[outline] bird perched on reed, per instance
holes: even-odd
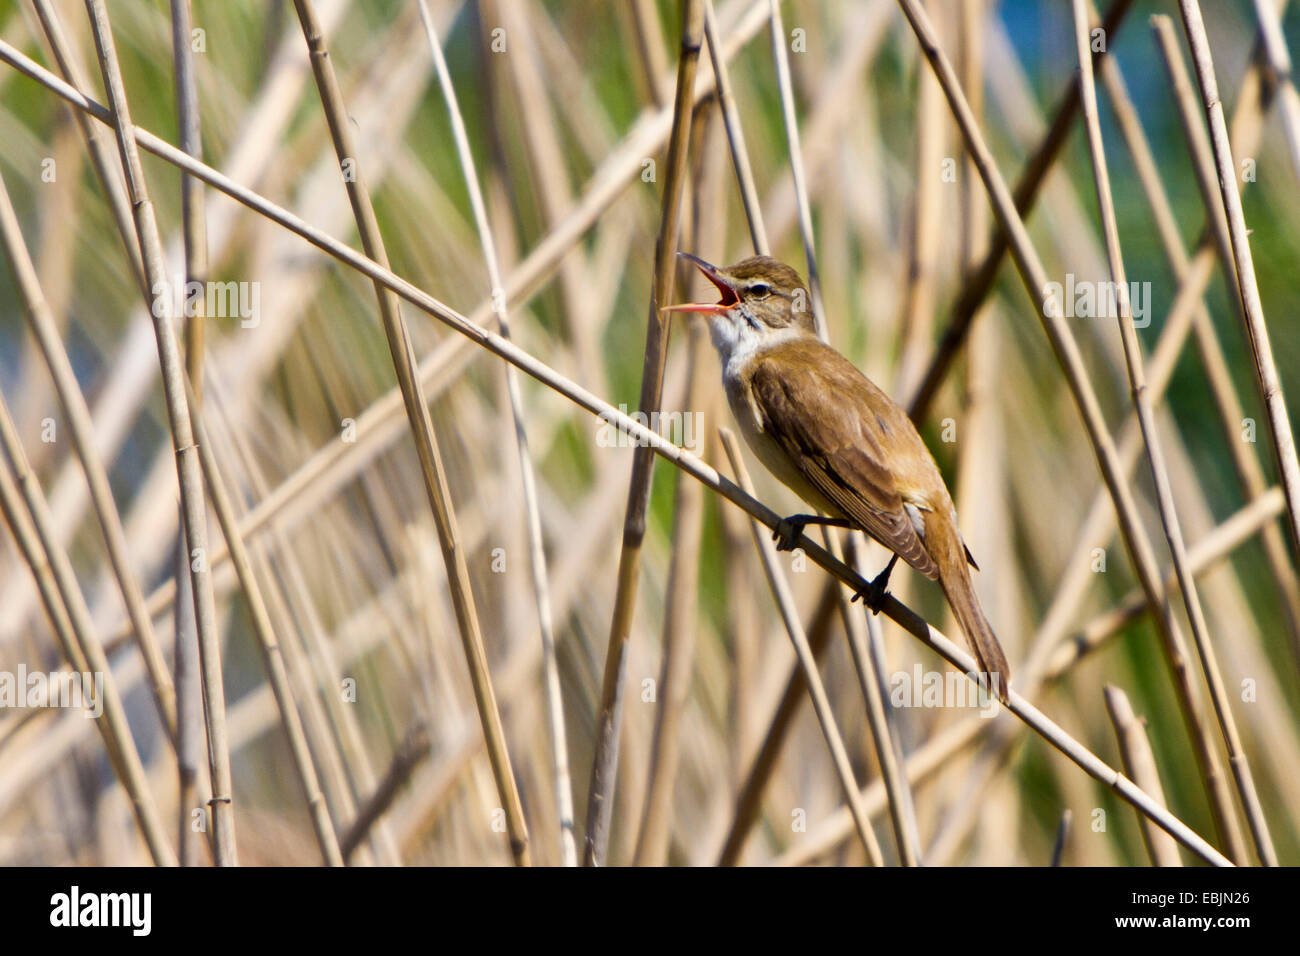
[[[717,304],[690,303],[666,307],[665,311],[699,312],[708,318],[711,339],[721,359],[724,389],[743,436],[762,464],[820,514],[796,514],[782,520],[775,535],[780,549],[791,550],[806,525],[815,523],[860,529],[894,553],[887,566],[860,597],[877,612],[898,557],[940,585],[980,665],[998,694],[1004,697],[1010,673],[1006,658],[974,591],[968,565],[978,569],[961,536],[953,503],[936,463],[904,410],[843,356],[817,336],[807,288],[795,269],[768,256],[755,256],[723,269],[684,253],[721,293]]]

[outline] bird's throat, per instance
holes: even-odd
[[[760,355],[769,356],[776,350],[807,337],[807,333],[800,328],[774,329],[763,326],[756,327],[742,316],[737,315],[717,318],[710,323],[710,335],[722,365],[724,384],[733,379],[742,376],[752,361]]]

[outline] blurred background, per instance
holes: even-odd
[[[207,316],[202,350],[204,421],[259,581],[331,830],[350,864],[509,864],[512,859],[434,523],[370,281],[248,208],[205,188],[207,278],[244,285],[246,312]],[[1217,253],[1177,95],[1151,20],[1165,14],[1203,127],[1177,2],[1107,0],[1098,78],[1101,118],[1127,272],[1150,322],[1139,329],[1170,478],[1224,685],[1279,860],[1300,860],[1300,600],[1270,436],[1235,290]],[[1194,702],[1229,800],[1216,814],[1199,752],[1076,407],[1014,264],[1004,256],[967,337],[917,421],[953,492],[984,605],[1010,657],[1017,688],[1104,761],[1128,768],[1120,740],[1145,737],[1164,800],[1176,815],[1235,860],[1257,860],[1194,649],[1188,662]],[[429,2],[430,21],[463,114],[517,345],[613,405],[638,406],[682,25],[677,2]],[[188,801],[60,400],[28,322],[13,268],[0,268],[0,389],[109,663],[169,841],[204,865],[208,770],[194,677],[176,679],[177,480],[152,326],[139,280],[72,111],[56,93],[0,64],[0,167],[42,293],[86,404],[167,677],[175,680],[198,788]],[[608,862],[858,864],[865,861],[826,742],[795,674],[795,656],[744,513],[658,460],[631,627]],[[545,558],[555,668],[544,654],[524,489],[504,363],[411,306],[402,309],[423,377],[535,863],[565,862],[564,791],[572,795],[579,857],[634,450],[606,441],[599,419],[523,374],[518,383]],[[895,0],[800,0],[779,5],[829,340],[908,408],[987,253],[995,222],[948,106]],[[461,313],[489,323],[491,279],[420,6],[412,0],[314,2],[393,271]],[[912,836],[926,864],[1146,865],[1153,855],[1133,810],[1005,712],[990,720],[963,706],[891,706],[891,731],[909,769]],[[1041,148],[1079,70],[1069,3],[927,0],[942,45],[958,68],[1000,172],[1013,187],[1037,156],[1048,170],[1026,223],[1052,281],[1109,279],[1087,145],[1076,113],[1057,152]],[[362,247],[293,2],[197,0],[190,40],[204,162],[350,245]],[[0,707],[0,863],[139,864],[151,858],[96,725],[74,708]],[[1257,41],[1260,6],[1247,0],[1204,3],[1263,305],[1285,394],[1300,392],[1294,265],[1300,242],[1300,153],[1286,135],[1294,97]],[[239,862],[318,865],[325,858],[248,608],[214,519],[210,529]],[[718,34],[772,253],[808,274],[768,0],[718,1]],[[787,553],[779,558],[887,863],[900,859],[845,620],[820,568]],[[705,47],[685,169],[679,247],[724,264],[754,253]],[[121,0],[108,8],[134,123],[179,143],[171,3]],[[732,476],[717,430],[732,427],[712,349],[687,319],[672,320],[662,405],[688,427],[667,435]],[[0,671],[67,667],[25,555],[8,532],[0,546]],[[90,97],[107,103],[84,4],[76,0],[0,0],[0,40],[57,73],[39,7],[58,21]],[[1131,432],[1132,402],[1115,317],[1068,318],[1113,435]],[[865,630],[888,698],[946,664],[883,616]],[[171,276],[186,277],[180,171],[150,153],[141,159]],[[1171,567],[1145,458],[1128,455],[1133,491],[1162,575]],[[938,588],[900,567],[892,592],[948,634],[957,635]],[[750,458],[757,497],[782,514],[806,509]],[[1290,47],[1300,49],[1300,12],[1263,0]],[[677,301],[709,294],[699,276],[679,270]],[[875,545],[858,555],[869,574],[886,560]],[[570,778],[557,774],[556,714]],[[1160,360],[1157,343],[1176,324],[1180,338]],[[1192,647],[1175,591],[1173,620]]]

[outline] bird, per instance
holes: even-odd
[[[807,287],[795,268],[769,256],[752,256],[724,269],[681,251],[720,292],[719,302],[669,305],[661,311],[694,313],[707,317],[710,338],[719,356],[727,402],[750,449],[769,471],[818,513],[790,515],[778,523],[774,536],[779,550],[792,550],[807,524],[827,525],[861,530],[893,553],[886,567],[859,596],[875,614],[879,611],[898,558],[940,585],[982,672],[1004,700],[1011,674],[1006,657],[975,592],[970,570],[979,568],[961,536],[954,505],[939,468],[906,412],[844,356],[818,336]]]

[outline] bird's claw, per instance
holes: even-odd
[[[806,522],[794,517],[788,517],[780,520],[772,535],[778,552],[794,550],[798,540],[802,535]]]
[[[867,587],[860,591],[855,592],[851,599],[851,603],[861,599],[866,607],[872,611],[873,615],[878,615],[881,611],[884,600],[887,595],[887,584],[878,578],[870,583]]]
[[[898,559],[898,555],[894,554],[883,571],[874,578],[865,589],[854,594],[851,603],[861,598],[865,606],[871,610],[874,616],[881,612],[887,593],[889,578]]]

